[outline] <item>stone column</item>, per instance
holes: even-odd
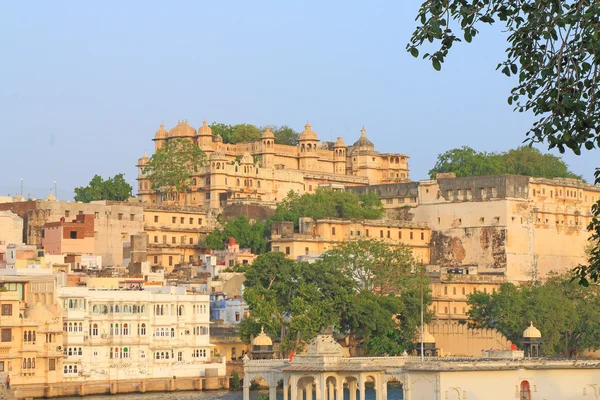
[[[348,382],[349,392],[349,400],[356,400],[357,382],[357,381],[353,379]]]
[[[292,375],[291,380],[291,400],[298,400],[297,380],[297,378],[296,377]]]
[[[243,400],[250,400],[250,380],[247,375],[246,373],[243,380]]]
[[[326,400],[325,389],[325,385],[320,382],[320,380],[315,378],[315,383],[314,381],[316,397],[315,395],[316,400]]]
[[[309,383],[307,383],[304,388],[305,390],[306,396],[306,400],[312,400],[313,398],[313,383],[311,382]]]
[[[383,400],[387,400],[388,397],[387,392],[387,387],[388,385],[386,381],[384,379],[381,384],[381,394],[380,398]]]
[[[359,392],[359,400],[366,400],[365,395],[365,381],[363,375],[359,376],[358,386]]]
[[[328,389],[328,400],[335,400],[334,385],[332,381],[330,381],[327,383]]]
[[[276,400],[276,386],[269,386],[269,400]]]
[[[336,382],[337,383],[336,388],[336,400],[344,400],[344,396],[343,379],[340,377],[339,376]]]
[[[286,382],[285,376],[284,375],[283,392],[283,400],[290,400],[288,399],[289,395],[288,393],[289,389],[289,385]]]

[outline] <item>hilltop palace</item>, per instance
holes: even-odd
[[[225,144],[219,135],[214,135],[204,119],[203,125],[196,131],[187,121],[181,121],[167,133],[163,124],[154,136],[155,150],[160,149],[166,141],[178,138],[188,139],[201,148],[207,156],[207,164],[193,176],[191,186],[186,193],[168,194],[153,190],[151,182],[142,172],[149,159],[146,155],[138,160],[138,197],[142,202],[158,204],[177,201],[181,205],[203,206],[211,208],[221,208],[231,199],[251,199],[266,203],[281,201],[290,190],[300,193],[313,193],[318,187],[353,186],[409,182],[408,158],[405,154],[381,153],[374,150],[374,145],[366,136],[366,130],[362,127],[360,138],[350,147],[339,136],[336,142],[321,142],[309,123],[305,124],[305,130],[299,134],[298,146],[276,144],[274,134],[267,127],[258,141],[249,143]]]

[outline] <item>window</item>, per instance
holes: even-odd
[[[189,244],[192,245],[193,245],[193,238],[189,238]]]
[[[383,238],[384,237],[384,233],[383,230],[380,230],[380,238]]]
[[[172,244],[176,244],[176,238],[174,235],[172,238]]]
[[[210,200],[210,192],[207,192],[205,195],[205,199],[208,200]]]
[[[198,224],[201,225],[202,223],[202,218],[198,218]]]
[[[65,210],[65,217],[69,217],[70,215],[70,211],[69,210]]]
[[[191,216],[189,219],[189,223],[190,225],[193,224],[193,219]]]
[[[154,243],[158,243],[158,236],[155,235],[154,238]]]
[[[130,221],[135,221],[135,214],[130,214]]]
[[[411,241],[413,238],[413,233],[411,230],[409,237],[410,236]]]
[[[158,264],[158,256],[154,256],[154,264]]]
[[[169,256],[169,266],[172,266],[173,264],[173,256]]]
[[[286,255],[290,255],[290,247],[286,247]]]
[[[180,363],[182,360],[182,354],[183,354],[180,350],[178,353],[177,359]]]
[[[146,335],[146,324],[144,323],[141,324],[140,335]]]
[[[172,217],[172,223],[176,223],[176,217]]]
[[[305,255],[309,255],[309,248],[307,247],[305,247]]]
[[[154,218],[154,222],[157,223],[159,222],[159,217],[155,215]]]
[[[94,212],[94,217],[95,219],[99,219],[99,212]]]
[[[366,236],[369,237],[369,229],[366,229]]]
[[[184,224],[185,218],[183,217],[180,218],[180,223],[183,224]]]
[[[77,239],[77,232],[75,231],[70,231],[70,239]]]
[[[332,227],[332,236],[335,236],[336,234],[336,228],[334,227]]]
[[[398,239],[400,239],[401,241],[402,237],[402,231],[399,231],[398,234]]]
[[[6,316],[11,316],[12,314],[12,304],[2,304],[1,307],[1,315]]]
[[[444,287],[444,295],[447,295],[448,289],[447,287]]]
[[[4,372],[5,370],[5,363],[4,361],[0,361],[0,372]]]
[[[98,336],[98,324],[94,324],[92,328],[92,336]]]
[[[421,232],[421,240],[425,240],[425,237],[424,232]]]
[[[2,329],[0,333],[0,341],[3,342],[11,342],[12,340],[12,329],[10,328],[4,328],[6,329]]]

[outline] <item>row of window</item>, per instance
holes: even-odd
[[[154,215],[153,219],[155,223],[159,223],[159,215]],[[190,225],[194,224],[195,218],[193,217],[189,217],[189,223]],[[184,224],[185,222],[186,217],[179,217],[180,219],[180,224]],[[177,217],[173,216],[171,218],[172,223],[175,224],[177,221]],[[202,218],[197,218],[197,225],[202,225]]]
[[[70,356],[81,355],[83,354],[82,349],[82,347],[76,348],[78,347],[67,347],[69,348],[64,348],[63,354],[66,356]]]
[[[565,197],[571,198],[575,198],[584,199],[584,201],[588,202],[588,195],[583,196],[583,192],[577,192],[576,190],[565,190]],[[542,188],[541,190],[532,189],[532,196],[540,196],[538,195],[546,196],[546,189]],[[556,190],[556,197],[561,197],[563,194],[563,190]],[[550,198],[553,198],[555,193],[553,190],[549,190]],[[591,196],[592,202],[595,202],[595,196]],[[578,194],[579,193],[579,197]]]
[[[411,197],[403,198],[405,197],[400,197],[396,199],[398,204],[412,203],[416,203],[417,201],[417,197]],[[385,200],[386,204],[394,204],[394,198],[386,198]]]
[[[195,238],[184,235],[180,237],[180,244],[183,245],[190,244],[188,245],[193,245],[194,243],[194,239]],[[172,236],[171,240],[171,244],[177,244],[177,238],[176,236]],[[162,244],[167,244],[167,235],[163,235],[162,238]],[[154,235],[153,240],[154,243],[158,243],[159,239],[157,235]]]
[[[444,295],[448,295],[448,286],[445,286],[444,289]],[[458,294],[457,293],[457,288],[455,287],[452,288],[453,294],[454,295]],[[462,287],[462,294],[464,295],[468,294],[466,292],[466,288],[464,287]],[[472,288],[472,293],[474,293],[478,291],[479,290],[475,287]],[[485,286],[483,289],[483,293],[487,294],[488,292],[487,288]],[[497,289],[493,288],[492,288],[492,293],[495,293]]]
[[[146,305],[127,305],[129,304],[122,305],[114,305],[96,304],[92,306],[92,314],[111,314],[115,313],[134,314],[145,314],[146,310]]]
[[[35,343],[36,339],[36,331],[24,331],[23,334],[23,340],[24,342],[28,342]]]
[[[82,322],[76,323],[68,322],[70,323],[64,322],[63,323],[63,331],[66,332],[83,332],[83,324]]]

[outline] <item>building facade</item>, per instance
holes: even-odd
[[[141,203],[98,201],[86,203],[58,201],[54,196],[50,196],[45,200],[36,200],[0,203],[0,211],[10,210],[21,217],[24,221],[23,236],[26,244],[41,247],[44,234],[44,225],[49,222],[60,222],[61,218],[66,220],[75,219],[78,215],[91,214],[94,219],[94,249],[95,255],[101,255],[104,266],[121,266],[123,262],[123,249],[124,243],[129,242],[130,236],[144,231],[143,210]]]
[[[64,310],[63,322],[64,348],[63,379],[69,381],[118,380],[124,379],[186,377],[221,376],[225,374],[225,363],[211,358],[211,345],[209,341],[209,299],[207,295],[187,294],[184,287],[151,287],[144,290],[111,290],[82,287],[62,287],[57,294]]]
[[[57,222],[49,222],[44,225],[42,241],[42,246],[47,254],[54,255],[74,254],[85,255],[92,255],[95,253],[94,222],[94,216],[90,214],[80,214],[73,220],[69,222],[63,217]]]
[[[414,258],[428,265],[430,261],[429,248],[431,232],[427,224],[407,221],[323,219],[314,221],[310,218],[300,218],[298,232],[294,232],[294,222],[273,222],[271,230],[271,247],[272,251],[284,252],[288,258],[297,260],[309,257],[315,258],[342,243],[349,241],[363,239],[380,239],[394,246],[406,247],[412,250]]]
[[[309,123],[299,136],[298,146],[276,144],[274,135],[268,127],[258,141],[249,143],[225,144],[219,135],[214,135],[205,121],[197,131],[186,121],[181,121],[168,132],[162,124],[154,137],[156,151],[170,139],[188,139],[203,150],[207,157],[207,163],[193,176],[190,189],[185,193],[169,193],[154,189],[144,170],[150,160],[146,155],[138,160],[138,198],[145,203],[173,203],[222,209],[232,199],[253,199],[260,202],[276,202],[282,200],[290,190],[300,193],[312,193],[322,184],[338,183],[350,186],[385,183],[404,182],[409,180],[408,155],[393,153],[382,153],[375,151],[373,143],[366,137],[366,131],[363,126],[360,138],[351,146],[347,146],[340,136],[335,143],[321,142]]]

